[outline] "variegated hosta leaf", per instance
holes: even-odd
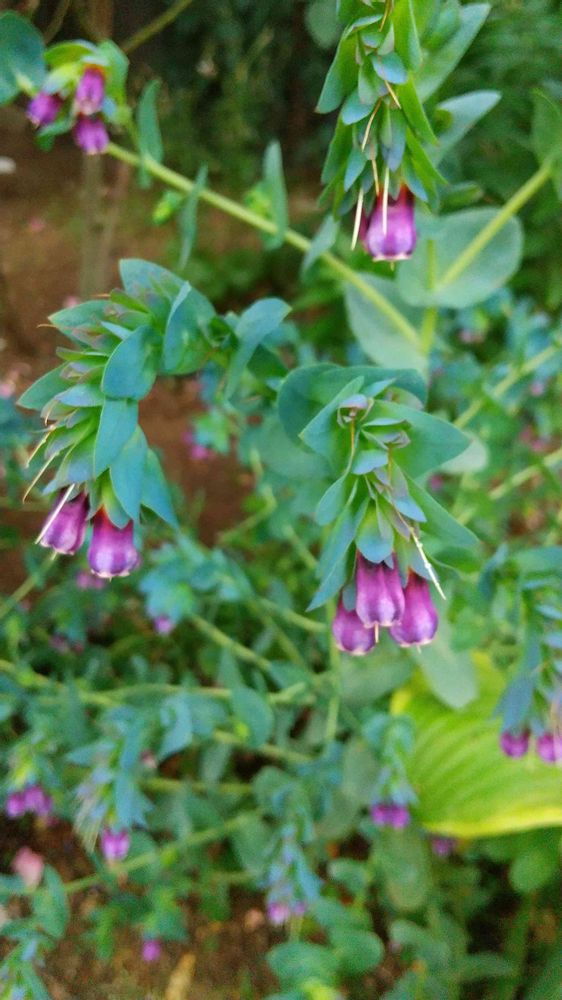
[[[499,749],[500,720],[493,716],[493,710],[504,685],[504,678],[491,664],[487,657],[479,655],[480,695],[463,709],[449,710],[431,694],[418,674],[413,682],[394,696],[393,711],[410,713],[416,725],[417,736],[409,767],[409,777],[419,798],[418,818],[429,831],[461,837],[478,837],[551,826],[562,826],[562,767],[543,763],[531,748],[526,757],[516,760],[505,757]]]

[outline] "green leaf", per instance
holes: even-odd
[[[486,226],[497,218],[499,210],[492,208],[476,208],[450,214],[431,221],[431,234],[421,235],[414,256],[399,265],[397,284],[400,295],[413,306],[438,306],[458,309],[477,304],[502,287],[520,266],[523,241],[522,228],[518,219],[511,217],[455,279],[445,280],[449,268]]]
[[[71,448],[62,462],[54,479],[44,491],[50,493],[66,485],[84,483],[94,478],[93,458],[94,454],[95,435],[91,434]]]
[[[67,365],[62,365],[57,368],[50,371],[33,383],[18,399],[18,405],[28,409],[41,411],[46,404],[52,401],[57,394],[68,388],[69,384],[67,380],[63,379],[61,374]]]
[[[265,698],[252,688],[237,686],[232,690],[232,707],[234,714],[245,726],[248,734],[247,743],[253,747],[261,747],[269,738],[273,730],[274,719],[272,710]]]
[[[134,432],[138,418],[138,404],[130,400],[120,400],[106,399],[103,405],[96,440],[94,452],[94,472],[97,477],[111,465]]]
[[[180,692],[164,699],[160,709],[160,720],[164,733],[158,752],[158,759],[163,760],[190,745],[193,737],[193,729],[190,699],[188,692]]]
[[[524,893],[534,892],[541,888],[557,875],[559,868],[559,849],[557,841],[549,831],[546,835],[541,831],[537,831],[527,842],[528,846],[517,856],[510,868],[509,877],[512,886],[518,891]]]
[[[374,563],[379,563],[391,555],[394,547],[394,540],[393,535],[384,538],[381,533],[376,511],[372,506],[366,513],[357,533],[356,542],[357,548],[365,558]]]
[[[59,401],[70,407],[85,408],[94,408],[103,406],[105,398],[100,387],[97,383],[90,381],[86,381],[68,387],[56,397]]]
[[[460,25],[458,29],[437,52],[432,52],[430,57],[425,59],[415,76],[415,83],[421,101],[425,102],[440,86],[451,73],[469,47],[487,17],[490,10],[490,3],[476,3],[463,6],[460,11]]]
[[[384,947],[379,937],[372,932],[344,927],[330,931],[330,938],[335,950],[335,954],[340,970],[344,975],[356,976],[361,975],[376,967],[381,961],[384,956]]]
[[[141,501],[142,505],[156,513],[160,518],[173,527],[177,527],[177,518],[172,505],[169,489],[160,463],[153,450],[149,448],[146,459],[144,481]]]
[[[326,216],[311,242],[311,244],[303,259],[301,273],[305,274],[308,269],[326,252],[331,249],[335,242],[339,231],[339,223],[331,214]]]
[[[150,326],[140,326],[125,340],[120,343],[112,353],[107,363],[102,380],[102,389],[107,396],[117,398],[142,399],[150,390],[157,376],[161,341]]]
[[[345,284],[345,303],[349,324],[354,335],[369,358],[384,364],[393,365],[407,365],[422,373],[427,371],[427,360],[420,350],[407,341],[391,319],[371,301],[366,299],[361,290],[349,284]],[[374,288],[417,329],[421,324],[421,310],[411,307],[399,294],[396,281],[360,272],[361,278]]]
[[[318,503],[314,516],[317,523],[322,526],[329,524],[338,516],[347,501],[350,484],[346,474],[330,485]]]
[[[559,198],[562,198],[562,112],[559,105],[547,95],[539,91],[534,91],[534,111],[532,127],[532,143],[534,152],[540,164],[550,162],[552,166],[552,176]]]
[[[333,458],[338,451],[339,440],[335,415],[340,405],[347,399],[360,392],[365,381],[362,375],[349,380],[300,432],[300,438],[315,452],[329,458]]]
[[[417,910],[428,902],[430,893],[433,887],[428,860],[427,848],[415,830],[406,829],[398,836],[388,833],[384,838],[377,851],[376,860],[384,880],[384,889],[395,909],[409,912]]]
[[[264,237],[267,246],[272,249],[282,246],[289,221],[287,195],[283,169],[282,156],[280,144],[275,141],[270,143],[265,151],[263,169],[264,174],[263,181],[263,189],[267,196],[271,209],[273,220],[277,226],[277,233],[273,235],[268,235]]]
[[[171,307],[164,335],[163,348],[163,359],[165,371],[177,374],[184,374],[201,368],[209,354],[210,345],[203,332],[215,314],[214,309],[209,301],[200,293],[190,286],[188,282],[184,282]]]
[[[276,946],[267,953],[267,960],[272,970],[283,986],[299,986],[311,979],[319,979],[322,983],[336,984],[337,960],[332,950],[326,946],[300,941],[288,941]]]
[[[421,649],[412,648],[411,653],[418,663],[432,691],[444,704],[456,709],[462,708],[476,698],[478,691],[476,674],[474,665],[468,653],[452,649],[453,633],[441,607],[438,631],[432,642]]]
[[[240,343],[230,363],[225,390],[225,395],[230,396],[238,384],[243,373],[258,346],[270,335],[278,329],[290,310],[289,306],[280,299],[271,298],[261,300],[255,303],[246,310],[239,319],[236,325],[235,331]]]
[[[197,228],[197,212],[200,195],[206,184],[208,171],[206,165],[202,165],[198,170],[193,188],[182,205],[177,216],[178,228],[180,236],[180,245],[178,263],[179,269],[183,271],[187,264],[196,238]]]
[[[392,402],[379,401],[375,413],[390,417],[396,417],[397,422],[406,420],[410,425],[406,431],[411,443],[400,451],[396,459],[402,470],[415,478],[438,467],[462,453],[468,448],[470,441],[467,435],[450,423],[423,411]]]
[[[51,866],[45,866],[44,887],[39,890],[34,898],[34,903],[33,907],[35,916],[45,931],[52,937],[57,939],[62,937],[66,929],[70,915],[67,897],[64,889],[64,885],[58,873]]]
[[[409,125],[416,133],[422,141],[434,144],[438,141],[433,130],[417,94],[413,81],[410,78],[400,89],[400,100],[403,111],[407,119]]]
[[[141,158],[148,157],[160,163],[163,157],[163,147],[157,112],[157,98],[161,84],[159,80],[153,79],[147,83],[139,100],[136,111],[136,119],[138,131],[138,141]],[[141,166],[141,178],[142,186],[148,187],[150,183],[150,176]]]
[[[26,19],[10,11],[0,15],[0,105],[10,102],[22,89],[28,95],[40,88],[46,73],[44,58],[44,44],[40,32]]]
[[[410,69],[416,70],[421,62],[422,56],[412,0],[397,0],[393,12],[393,23],[396,49],[404,64]],[[402,90],[399,97],[402,103]]]
[[[350,38],[340,40],[335,57],[326,77],[318,102],[316,110],[320,113],[328,113],[336,109],[355,85],[357,70],[355,60],[355,40]]]
[[[481,90],[454,97],[440,103],[437,108],[437,117],[445,114],[448,124],[444,131],[440,131],[438,137],[438,146],[433,157],[434,163],[439,163],[448,152],[461,141],[470,129],[496,105],[502,95],[498,91],[490,90]],[[403,101],[403,91],[401,90],[401,100]]]
[[[147,445],[145,436],[139,426],[121,450],[117,458],[110,465],[110,477],[117,499],[131,519],[137,521],[139,517],[140,507],[143,491],[147,453]]]
[[[49,321],[70,339],[82,343],[91,344],[94,330],[98,327],[107,316],[108,310],[108,302],[101,300],[90,300],[68,308],[57,311],[49,316]]]
[[[129,295],[140,299],[142,304],[146,301],[148,293],[152,291],[158,291],[167,295],[172,301],[180,290],[184,283],[182,279],[160,265],[137,258],[120,259],[119,270],[124,289]]]
[[[463,548],[469,548],[478,543],[478,539],[472,531],[459,523],[426,491],[411,479],[408,477],[408,485],[411,496],[424,512],[426,519],[424,526],[424,531],[433,534],[444,545]]]
[[[446,709],[432,694],[420,689],[420,683],[414,683],[393,697],[393,711],[410,714],[415,724],[416,740],[413,752],[408,759],[408,775],[419,797],[417,817],[431,832],[473,838],[562,825],[562,770],[543,763],[537,755],[529,754],[524,761],[505,758],[499,747],[499,721],[493,718],[493,711],[504,684],[503,674],[494,669],[486,656],[479,654],[480,696],[461,710]]]

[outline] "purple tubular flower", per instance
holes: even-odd
[[[89,116],[100,110],[105,96],[105,80],[103,72],[99,69],[94,67],[88,67],[83,74],[76,89],[75,96],[75,109],[80,115]]]
[[[130,836],[127,830],[114,831],[106,827],[102,832],[100,840],[102,853],[107,861],[122,861],[127,855],[130,848]]]
[[[391,569],[384,563],[375,564],[368,561],[363,556],[359,556],[356,577],[356,613],[365,627],[383,626],[388,627],[401,620],[405,606],[405,600],[396,561]]]
[[[267,916],[270,923],[274,926],[280,926],[288,922],[291,916],[291,907],[286,903],[278,901],[272,901],[267,904]]]
[[[42,91],[32,98],[27,107],[26,113],[27,117],[35,127],[43,127],[51,124],[55,119],[63,103],[62,99],[56,94],[52,94]]]
[[[456,838],[444,836],[432,836],[430,841],[433,854],[439,857],[447,857],[451,855],[455,849],[457,844]]]
[[[505,755],[512,758],[518,758],[522,757],[528,752],[529,746],[529,733],[527,729],[519,733],[515,733],[508,731],[502,732],[500,739],[500,748]]]
[[[40,817],[47,817],[52,813],[53,805],[52,799],[38,783],[27,787],[23,793],[24,802],[26,811],[33,813]]]
[[[158,634],[167,635],[171,633],[175,627],[174,621],[166,615],[159,615],[153,619],[153,625],[154,629]]]
[[[404,260],[411,256],[415,248],[417,238],[414,214],[414,197],[406,187],[402,185],[397,199],[388,197],[385,213],[384,194],[379,194],[370,216],[364,213],[361,220],[359,234],[366,250],[375,261],[384,260],[391,261]]]
[[[139,565],[140,556],[134,544],[133,533],[133,522],[129,521],[125,528],[119,528],[112,524],[104,511],[100,510],[94,517],[92,538],[88,551],[88,562],[93,573],[102,578],[110,579],[117,576],[126,576]]]
[[[545,732],[536,739],[536,751],[540,758],[546,763],[558,763],[562,762],[562,735],[558,733]]]
[[[162,947],[161,942],[157,939],[145,939],[142,944],[142,948],[141,953],[143,961],[148,962],[148,963],[158,961],[162,953]]]
[[[401,646],[422,646],[428,644],[434,638],[438,624],[438,615],[432,601],[429,586],[426,580],[414,573],[410,573],[407,584],[404,590],[405,606],[401,620],[393,624],[390,629],[390,636]]]
[[[61,506],[60,498],[47,519],[38,540],[42,546],[50,548],[60,554],[72,555],[81,547],[85,535],[88,511],[88,500],[86,494],[81,493],[73,499],[66,501]]]
[[[390,819],[392,806],[386,803],[378,802],[372,805],[370,812],[371,818],[374,824],[378,826],[386,826],[390,824]]]
[[[25,814],[26,810],[26,806],[23,792],[19,791],[15,792],[11,792],[7,798],[5,808],[5,813],[7,817],[13,819],[18,818]]]
[[[99,154],[104,152],[109,142],[109,136],[104,123],[101,118],[90,118],[83,116],[79,116],[73,129],[73,136],[76,143],[82,150],[85,154],[92,155]]]
[[[395,829],[403,829],[409,825],[411,818],[408,807],[404,805],[392,804],[389,807],[389,825]]]
[[[366,628],[354,610],[346,611],[342,598],[340,598],[336,614],[332,624],[332,632],[338,649],[355,656],[365,655],[375,646],[375,637],[373,629]]]

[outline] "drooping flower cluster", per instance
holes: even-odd
[[[74,89],[69,85],[55,92],[41,90],[30,101],[27,110],[27,117],[40,132],[52,126],[59,117],[67,116],[72,124],[72,132],[74,140],[84,153],[91,155],[104,152],[109,142],[109,137],[103,113],[103,108],[106,95],[106,86],[105,71],[99,66],[91,65],[85,67]]]
[[[396,198],[389,196],[387,191],[380,192],[377,196],[371,212],[362,212],[359,230],[359,236],[366,250],[375,261],[387,261],[392,262],[408,259],[415,249],[417,238],[414,210],[414,196],[403,184]]]
[[[361,657],[371,651],[378,640],[380,628],[388,628],[391,638],[400,646],[423,646],[432,641],[437,629],[438,617],[427,581],[411,570],[404,586],[395,556],[391,556],[391,562],[371,563],[359,554],[356,567],[354,607],[346,607],[345,594],[341,594],[332,627],[333,634],[339,650]]]
[[[44,790],[40,784],[33,784],[27,786],[23,789],[9,793],[6,801],[5,810],[7,816],[14,819],[19,818],[28,813],[30,813],[42,818],[45,818],[51,815],[53,810],[53,802],[51,796]]]
[[[534,744],[536,753],[545,763],[550,764],[562,763],[562,732],[554,732],[546,730],[535,737]],[[520,758],[526,755],[530,749],[531,739],[531,733],[527,728],[516,732],[506,730],[500,734],[500,748],[505,755],[512,758]]]
[[[103,508],[94,513],[92,520],[92,535],[87,555],[90,570],[98,577],[108,579],[115,577],[126,576],[139,565],[140,557],[134,543],[132,520],[121,528],[114,525]],[[71,555],[75,554],[84,542],[89,515],[89,504],[87,494],[79,493],[74,498],[66,498],[66,492],[59,497],[44,525],[39,537],[40,544],[51,549],[60,554]]]

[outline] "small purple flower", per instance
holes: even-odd
[[[169,617],[165,615],[158,615],[153,620],[153,625],[154,629],[158,634],[167,635],[171,633],[175,627],[174,621]]]
[[[372,804],[370,812],[371,818],[374,824],[378,826],[386,826],[390,824],[391,807],[389,804],[382,802]]]
[[[512,758],[518,758],[522,757],[528,752],[530,735],[528,730],[524,730],[519,733],[507,731],[502,732],[500,736],[500,748],[505,755]]]
[[[391,570],[385,563],[373,564],[360,555],[358,561],[356,576],[356,612],[364,626],[369,627],[379,626],[388,627],[401,620],[405,606],[405,600],[396,559]]]
[[[182,438],[188,449],[190,458],[195,461],[205,461],[214,457],[215,453],[213,449],[197,442],[195,435],[192,429],[187,429],[183,435]]]
[[[546,763],[558,763],[562,762],[562,734],[549,732],[545,732],[538,737],[536,741],[536,751],[540,758]]]
[[[27,809],[25,802],[24,793],[21,791],[16,791],[9,794],[6,801],[5,812],[7,817],[13,819],[18,818],[24,815]]]
[[[79,116],[73,129],[73,136],[76,143],[82,150],[85,154],[92,155],[99,154],[104,152],[109,142],[109,136],[102,118],[90,118],[83,116]]]
[[[340,598],[336,614],[332,624],[332,632],[338,649],[355,656],[361,656],[366,654],[375,646],[375,637],[373,629],[365,627],[354,610],[347,611],[343,603],[344,599]]]
[[[99,69],[95,67],[88,67],[83,74],[76,89],[75,96],[75,109],[79,115],[90,116],[100,110],[105,96],[105,80],[103,72]]]
[[[41,90],[29,103],[26,112],[27,117],[35,127],[44,127],[51,124],[55,119],[63,103],[62,99],[56,94],[51,94]]]
[[[51,796],[47,794],[39,783],[27,787],[23,792],[25,810],[34,814],[40,817],[47,817],[52,813],[53,807],[53,802]]]
[[[445,836],[438,836],[436,835],[431,837],[430,841],[432,853],[439,857],[447,857],[451,855],[457,846],[457,842],[456,838]]]
[[[129,521],[125,527],[119,528],[112,524],[103,509],[94,516],[92,537],[88,552],[88,562],[93,573],[100,577],[110,579],[117,576],[126,576],[139,565],[140,556],[134,544],[133,531],[133,522]]]
[[[73,555],[81,546],[84,540],[88,513],[88,499],[85,493],[79,493],[76,497],[61,504],[60,497],[47,519],[39,536],[39,543],[44,547],[52,548],[56,552],[60,554]]]
[[[25,846],[19,849],[12,861],[11,867],[15,874],[19,875],[26,886],[32,889],[37,888],[42,880],[45,866],[42,855],[35,853],[29,846]]]
[[[414,197],[406,187],[402,185],[397,200],[388,196],[385,210],[383,193],[378,195],[372,211],[368,216],[365,212],[361,220],[359,235],[367,251],[375,261],[383,260],[394,261],[407,259],[412,255],[416,244],[416,231],[414,213]]]
[[[162,947],[161,942],[157,939],[145,939],[142,944],[142,948],[141,952],[143,961],[148,963],[158,961],[162,953]]]
[[[405,606],[401,620],[390,627],[390,636],[401,646],[422,646],[432,641],[438,625],[438,615],[432,601],[427,581],[415,573],[411,572],[404,592]]]
[[[377,802],[372,805],[370,812],[371,818],[374,824],[378,826],[382,826],[391,827],[395,829],[403,829],[409,825],[411,819],[409,810],[407,806],[389,802]]]
[[[279,901],[273,901],[267,903],[267,916],[270,923],[274,926],[281,926],[289,921],[292,914],[290,905],[287,903]]]
[[[102,853],[107,861],[120,861],[127,857],[130,847],[130,835],[128,831],[124,829],[117,831],[112,830],[107,827],[102,831],[100,841]]]

